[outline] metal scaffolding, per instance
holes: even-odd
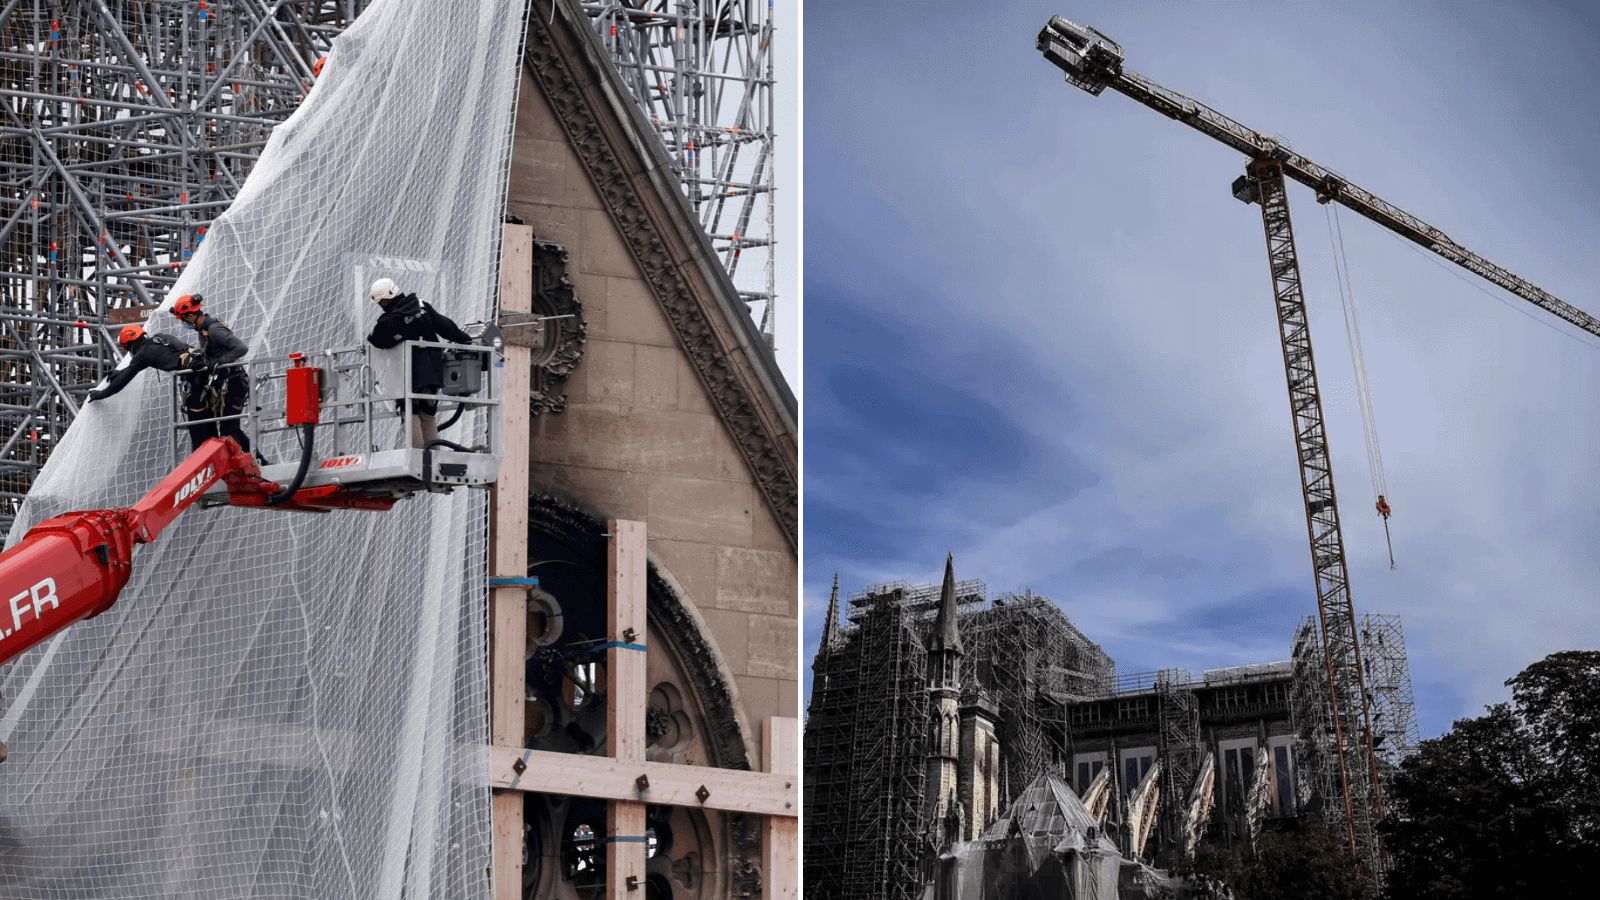
[[[836,588],[813,669],[814,679],[804,738],[806,806],[805,897],[862,899],[920,897],[925,882],[926,810],[923,801],[928,728],[933,718],[925,643],[936,619],[940,586],[891,582],[851,594],[849,625],[838,623]],[[1076,628],[1050,599],[1029,592],[1002,595],[989,602],[982,580],[957,582],[958,625],[964,649],[959,680],[965,696],[981,696],[996,710],[1000,748],[1000,808],[1004,808],[1040,774],[1065,772],[1065,703],[1108,691],[1115,679],[1111,659]]]
[[[918,896],[918,870],[925,771],[926,737],[930,718],[925,693],[927,684],[926,655],[922,639],[899,591],[890,591],[853,602],[852,621],[856,626],[854,662],[857,711],[850,732],[851,781],[848,786],[853,837],[845,849],[845,864],[838,897],[910,900]]]
[[[982,604],[960,619],[960,628],[966,649],[962,685],[981,688],[998,709],[997,735],[1000,742],[1000,807],[1005,808],[1042,773],[1060,776],[1067,771],[1065,706],[1078,699],[1102,693],[1115,678],[1115,666],[1102,649],[1072,624],[1052,600],[1025,590],[1022,594],[1001,594],[990,604]]]
[[[1159,838],[1154,855],[1169,865],[1182,862],[1187,851],[1189,798],[1200,765],[1201,753],[1201,736],[1198,704],[1189,672],[1179,669],[1168,669],[1161,672],[1157,682],[1158,757],[1162,763],[1159,805]]]
[[[208,224],[231,204],[274,126],[289,117],[311,87],[317,61],[370,0],[215,0],[177,3],[142,0],[11,0],[0,9],[0,91],[7,113],[0,125],[0,250],[6,258],[0,286],[0,529],[9,529],[18,506],[89,391],[117,359],[111,326],[142,320],[144,311],[161,301],[205,236]]]
[[[1415,751],[1420,738],[1400,616],[1365,614],[1358,621],[1364,682],[1369,702],[1371,737],[1380,791],[1386,791],[1401,762]],[[1331,828],[1344,822],[1344,814],[1337,801],[1341,794],[1338,774],[1333,706],[1328,697],[1325,656],[1314,617],[1302,618],[1293,640],[1294,679],[1291,703],[1292,720],[1300,742],[1297,758],[1302,779],[1302,800],[1320,800],[1322,811]]]
[[[1344,821],[1343,805],[1333,801],[1341,796],[1324,659],[1316,617],[1305,616],[1294,633],[1291,655],[1294,675],[1291,686],[1290,721],[1298,740],[1296,747],[1296,767],[1302,784],[1297,788],[1303,806],[1314,798],[1330,828],[1341,827]]]
[[[1367,687],[1372,701],[1373,742],[1379,762],[1380,779],[1386,792],[1394,774],[1403,760],[1413,754],[1421,741],[1400,616],[1368,614],[1361,617],[1359,627]]]
[[[770,344],[774,325],[775,283],[773,0],[623,0],[583,5],[626,84],[663,143],[673,170],[724,266]]]

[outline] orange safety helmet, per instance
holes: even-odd
[[[127,325],[119,332],[119,343],[124,347],[133,342],[145,336],[145,331],[140,325]]]
[[[181,318],[191,313],[198,313],[203,312],[202,308],[203,296],[198,294],[184,295],[179,297],[172,308],[172,314],[176,317]]]

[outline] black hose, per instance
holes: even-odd
[[[423,448],[425,450],[431,450],[436,447],[441,446],[460,452],[469,453],[475,452],[472,449],[443,439],[436,439],[426,443]]]
[[[437,425],[437,430],[441,431],[447,429],[456,423],[462,416],[467,406],[465,402],[461,402],[449,419],[442,424]]]
[[[303,451],[301,461],[295,476],[289,487],[269,498],[268,503],[269,507],[278,507],[288,501],[300,487],[308,472],[313,454],[315,423],[306,423],[303,427]]]

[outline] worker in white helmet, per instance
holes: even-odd
[[[379,349],[387,349],[409,340],[438,341],[469,344],[473,341],[456,323],[420,300],[415,294],[400,294],[393,279],[381,278],[372,283],[370,295],[384,310],[366,340]],[[413,348],[411,393],[437,393],[444,383],[444,353],[439,348]],[[439,438],[436,421],[437,401],[415,400],[412,406],[412,445],[420,449]]]

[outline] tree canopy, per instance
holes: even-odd
[[[1396,775],[1381,831],[1392,868],[1387,879],[1388,897],[1427,900],[1539,897],[1544,898],[1591,897],[1600,874],[1600,651],[1563,651],[1540,660],[1506,683],[1512,688],[1512,703],[1490,706],[1482,717],[1458,720],[1448,734],[1423,742]]]

